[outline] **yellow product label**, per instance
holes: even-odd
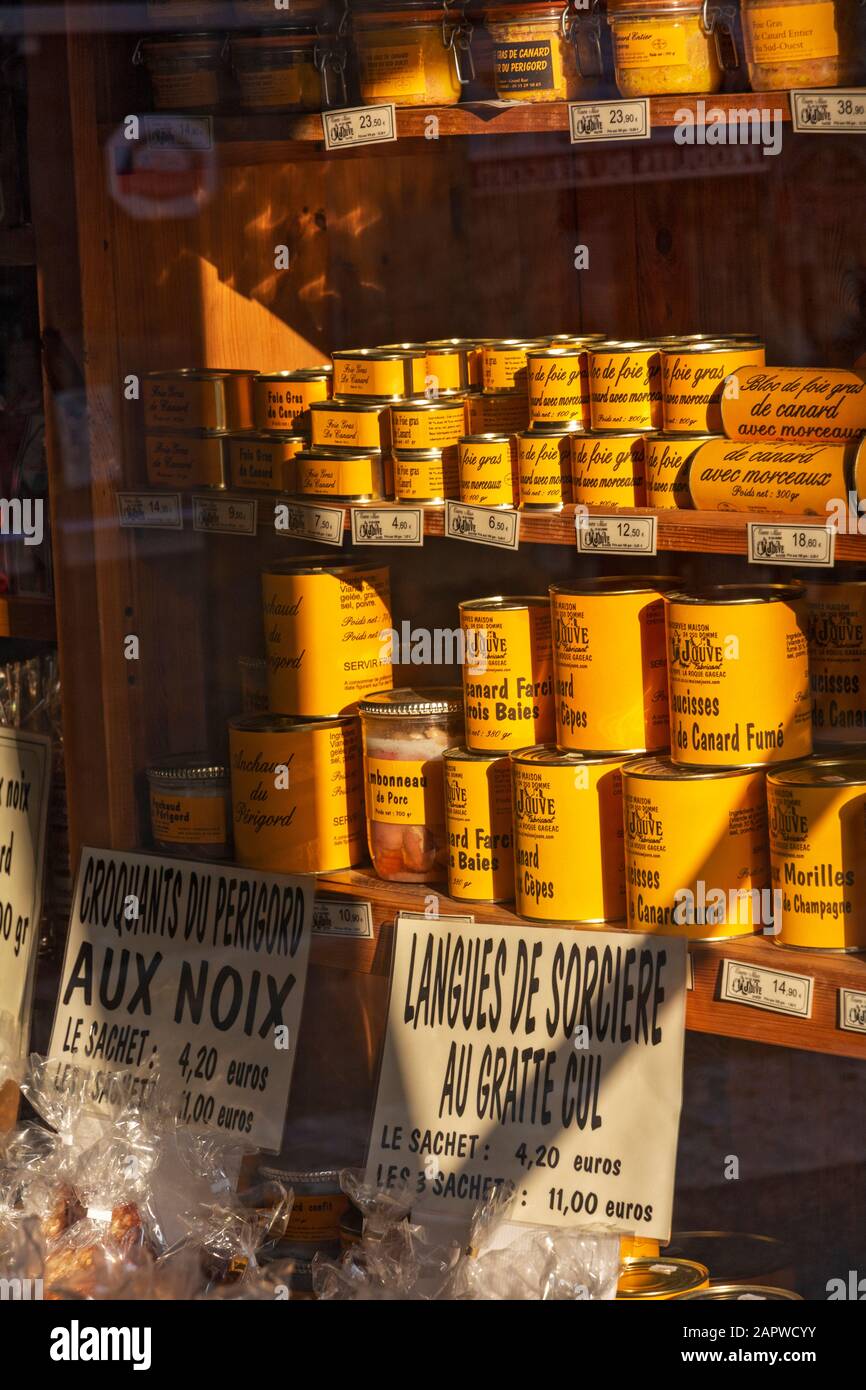
[[[528,504],[554,506],[569,502],[572,498],[569,436],[533,436],[519,435],[518,440],[519,497],[521,506]]]
[[[313,402],[329,399],[329,385],[326,379],[287,382],[279,381],[257,381],[253,383],[254,419],[257,430],[273,430],[289,432],[307,425],[309,405]]]
[[[267,647],[269,707],[276,713],[319,717],[337,715],[365,695],[393,688],[393,677],[388,636],[392,628],[389,569],[361,566],[329,574],[263,574],[262,579],[265,638]]]
[[[458,447],[460,491],[460,500],[467,504],[490,506],[503,505],[512,506],[516,504],[518,487],[515,451],[512,440],[479,440],[459,443]]]
[[[144,419],[146,429],[209,430],[225,428],[226,423],[225,396],[223,380],[198,381],[179,377],[174,379],[145,379],[143,393]]]
[[[325,1243],[338,1241],[340,1237],[340,1224],[350,1205],[348,1197],[341,1193],[314,1195],[310,1194],[294,1195],[284,1239],[293,1242]]]
[[[514,762],[512,770],[515,847],[515,909],[520,915],[534,920],[582,923],[621,921],[625,917],[626,907],[623,844],[621,763],[586,763],[554,767]],[[579,851],[580,871],[575,873],[575,861]]]
[[[625,352],[589,351],[589,373],[592,429],[597,430],[622,430],[663,429],[663,411],[660,352],[655,348]]]
[[[406,365],[405,360],[360,358],[334,358],[334,395],[404,396],[410,393],[406,390]],[[425,368],[425,358],[421,357],[419,365],[413,362],[409,374],[413,387],[423,391]],[[420,382],[418,368],[420,364]]]
[[[467,397],[465,404],[466,416],[466,432],[470,434],[495,433],[511,434],[527,428],[529,421],[529,402],[525,392],[504,392],[496,395],[473,394]]]
[[[191,796],[150,789],[150,816],[154,841],[167,844],[182,844],[221,845],[226,843],[227,834],[226,811],[226,798],[224,794]]]
[[[413,455],[395,453],[393,458],[394,472],[394,495],[398,501],[427,501],[458,497],[459,489],[456,446],[442,451],[442,457],[423,458]]]
[[[612,27],[614,47],[614,57],[617,68],[639,67],[682,66],[688,62],[687,32],[683,22],[676,20],[651,19],[638,23],[626,23],[619,19]]]
[[[555,683],[556,741],[559,747],[583,752],[654,751],[666,748],[670,739],[664,604],[660,596],[651,592],[579,595],[555,592],[551,594]]]
[[[745,603],[680,603],[672,598],[667,607],[668,661],[672,757],[677,763],[726,767],[789,761],[808,756],[812,750],[812,729],[805,608],[801,600]]]
[[[806,607],[808,630],[809,666],[813,708],[813,735],[816,746],[831,744],[866,744],[866,584],[841,582],[832,584],[812,584],[807,588]]]
[[[471,376],[467,354],[467,368],[465,381],[463,374],[463,352],[456,349],[452,352],[439,350],[428,352],[426,359],[426,374],[434,390],[439,392],[464,390],[468,384]]]
[[[525,394],[527,388],[527,347],[504,347],[484,346],[482,356],[484,391],[518,390]]]
[[[146,440],[147,474],[148,482],[155,485],[174,485],[182,487],[212,486],[219,487],[225,484],[223,440],[216,438],[207,438],[191,436],[148,436]]]
[[[552,423],[577,421],[586,429],[590,424],[590,403],[587,353],[583,350],[554,357],[528,357],[527,372],[530,415],[533,422],[547,422]]]
[[[294,456],[302,446],[301,441],[246,441],[235,438],[228,441],[231,483],[236,487],[274,491],[294,492],[296,484],[296,472],[293,462]]]
[[[455,446],[465,431],[465,413],[462,401],[441,409],[412,409],[402,406],[392,406],[391,417],[394,448],[401,450],[426,450]]]
[[[369,458],[347,459],[319,459],[302,458],[296,461],[298,493],[307,495],[344,497],[378,496],[381,491],[375,473],[374,462]]]
[[[359,37],[358,46],[362,88],[367,102],[379,99],[386,101],[396,96],[425,95],[426,89],[424,50],[420,44],[410,44],[377,43],[370,37]]]
[[[694,439],[680,440],[648,437],[645,443],[645,462],[646,502],[649,507],[660,509],[689,509],[692,505],[689,489],[689,471],[691,462],[702,441]]]
[[[830,949],[866,949],[866,864],[863,849],[866,839],[866,787],[859,785],[830,785],[808,786],[775,781],[771,775],[767,783],[770,844],[773,886],[781,895],[781,943],[789,946]]]
[[[387,406],[380,412],[348,410],[340,404],[331,404],[327,408],[310,411],[313,445],[379,450],[387,447],[389,442]]]
[[[720,433],[722,429],[721,399],[728,377],[741,367],[763,366],[765,359],[764,348],[746,349],[731,348],[715,352],[665,352],[662,356],[663,409],[665,430],[672,432],[695,432]]]
[[[640,438],[617,438],[601,439],[576,434],[570,438],[573,501],[579,504],[616,510],[621,507],[637,507],[646,505],[644,440]]]
[[[773,925],[773,900],[771,895],[764,774],[760,772],[711,779],[653,778],[623,771],[623,803],[629,928],[698,940],[753,934],[759,924]]]
[[[743,17],[744,29],[752,61],[761,64],[769,64],[835,57],[839,52],[839,42],[836,28],[834,0],[817,0],[817,3],[802,3],[755,8],[750,6]]]
[[[360,729],[355,719],[319,728],[269,732],[229,728],[229,738],[235,851],[239,865],[260,870],[291,873],[326,872],[354,866],[365,857]]]
[[[724,430],[729,439],[756,443],[765,440],[793,443],[828,442],[845,443],[866,431],[866,384],[854,373],[840,370],[809,368],[758,368],[739,369],[722,395],[722,415]]]
[[[847,452],[845,445],[822,445],[756,444],[720,439],[707,442],[694,455],[689,471],[689,490],[693,505],[697,510],[768,512],[827,517],[828,504],[848,498],[848,483],[846,471]]]
[[[155,105],[158,110],[181,110],[212,107],[218,104],[219,96],[218,73],[204,68],[180,71],[158,70],[151,68],[150,73]]]
[[[554,728],[553,676],[550,610],[547,604],[525,608],[484,610],[460,607],[460,623],[465,636],[467,655],[463,667],[466,745],[472,750],[500,752],[552,741]]]
[[[508,901],[514,896],[514,848],[511,793],[511,764],[507,757],[486,760],[445,759],[444,781],[446,827],[448,839],[448,890],[451,897],[473,901]]]
[[[409,761],[367,755],[365,759],[364,767],[367,814],[371,821],[392,825],[441,826],[443,822],[443,776],[441,759]]]

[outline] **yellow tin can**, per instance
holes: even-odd
[[[622,758],[594,758],[544,745],[511,752],[515,851],[515,909],[520,915],[537,922],[585,924],[623,921],[626,909],[622,814]],[[579,846],[580,870],[575,873],[575,858]]]
[[[469,600],[459,603],[460,621],[466,647],[463,674],[466,721],[466,746],[474,751],[501,752],[524,746],[525,737],[552,743],[554,727],[553,670],[550,607],[548,599],[542,596],[495,597]]]
[[[700,446],[693,456],[689,471],[689,491],[693,505],[698,510],[767,512],[827,517],[828,504],[847,501],[854,446],[769,443],[750,444],[740,440],[714,439]]]
[[[767,779],[770,847],[774,888],[781,894],[781,929],[777,939],[784,946],[814,950],[854,952],[866,950],[866,758],[815,758],[801,764],[771,772]]]
[[[446,825],[448,840],[448,892],[455,899],[479,902],[509,902],[514,897],[514,844],[511,790],[511,764],[508,755],[478,753],[462,747],[453,747],[443,754]]]
[[[290,493],[295,492],[297,483],[294,459],[306,446],[305,436],[298,434],[281,435],[250,432],[230,435],[227,441],[230,479],[233,487],[238,488]]]
[[[691,509],[692,503],[689,488],[689,471],[692,459],[698,448],[716,437],[703,434],[671,434],[661,432],[645,436],[645,473],[647,506],[658,509]]]
[[[866,745],[866,579],[822,582],[813,577],[806,586],[806,605],[810,679],[813,715],[813,739],[816,747],[831,745]]]
[[[866,385],[860,375],[845,370],[805,367],[751,367],[734,372],[722,396],[722,417],[724,432],[730,439],[750,442],[773,440],[791,443],[846,443],[866,431]]]
[[[527,354],[530,349],[545,346],[537,340],[503,339],[485,343],[482,350],[482,376],[484,391],[527,391]]]
[[[457,443],[465,432],[465,409],[463,396],[453,395],[445,398],[418,399],[390,406],[391,428],[394,447],[402,452],[448,449],[452,450],[455,463],[457,458]]]
[[[663,408],[661,382],[661,360],[659,344],[643,341],[609,341],[588,347],[588,362],[592,429],[614,431],[659,430],[663,429]]]
[[[362,502],[381,499],[385,494],[384,471],[382,453],[377,450],[345,450],[321,446],[298,452],[294,460],[297,472],[297,492],[304,496],[326,497],[335,501]]]
[[[458,442],[458,455],[460,500],[467,504],[514,507],[518,500],[518,476],[516,450],[513,437],[508,434],[463,435]]]
[[[206,757],[181,755],[164,759],[147,769],[151,832],[156,847],[178,855],[206,859],[222,859],[231,853],[229,830],[231,816],[228,771],[226,767]]]
[[[571,424],[574,428],[589,429],[591,425],[588,365],[588,356],[585,344],[574,343],[567,346],[547,346],[529,350],[526,355],[528,392],[532,424],[542,423]]]
[[[522,510],[556,511],[572,500],[571,465],[569,441],[572,431],[566,428],[537,426],[517,435],[519,503]]]
[[[405,452],[395,450],[393,454],[394,484],[395,501],[408,503],[441,504],[447,499],[456,499],[459,494],[459,484],[456,451],[450,448]]]
[[[365,858],[360,729],[358,719],[300,720],[268,715],[235,718],[229,721],[229,745],[235,852],[239,864],[250,869],[283,873],[323,873],[353,867]]]
[[[334,367],[333,392],[335,396],[359,396],[378,399],[383,402],[414,398],[424,393],[426,376],[426,349],[422,346],[406,349],[367,348],[338,351],[332,354]]]
[[[369,402],[359,398],[337,400],[329,399],[312,403],[309,410],[312,446],[356,450],[387,450],[391,443],[389,406],[378,401]]]
[[[150,485],[160,487],[196,488],[201,487],[224,488],[227,480],[226,435],[220,432],[191,432],[187,434],[148,434],[145,438],[147,480]]]
[[[721,401],[728,377],[737,369],[765,365],[765,351],[763,345],[747,346],[721,341],[662,348],[661,355],[664,431],[671,433],[697,433],[717,434],[722,431]]]
[[[621,1236],[620,1241],[620,1257],[622,1261],[638,1258],[657,1258],[660,1252],[660,1242],[646,1238],[632,1235],[633,1236]]]
[[[246,430],[253,427],[252,386],[255,373],[247,370],[184,369],[175,371],[156,371],[146,374],[143,380],[144,423],[147,430],[196,431]]]
[[[617,1288],[616,1301],[669,1300],[709,1288],[709,1270],[693,1261],[652,1257],[628,1260],[621,1272]]]
[[[465,397],[466,433],[470,435],[493,433],[515,433],[529,426],[529,403],[526,391],[500,391],[496,392],[471,392]]]
[[[274,564],[262,573],[263,607],[270,710],[285,714],[322,717],[341,715],[364,695],[393,688],[391,647],[385,637],[392,631],[389,567],[347,560],[326,565],[318,557],[306,556]]]
[[[575,585],[551,585],[556,721],[556,742],[560,748],[599,754],[666,750],[670,740],[664,603],[661,595],[675,583],[662,577],[595,577]]]
[[[327,400],[330,395],[333,368],[328,364],[317,367],[257,374],[252,381],[255,426],[258,431],[290,432],[309,429],[312,402]]]
[[[481,384],[479,345],[475,339],[452,339],[426,342],[426,371],[430,396],[454,393],[464,393],[473,387]]]
[[[639,931],[658,932],[695,941],[710,941],[752,935],[763,926],[773,929],[774,901],[771,891],[764,771],[743,769],[693,769],[676,764],[666,757],[649,757],[626,762],[622,771],[629,928]]]
[[[718,585],[675,592],[665,595],[667,635],[672,757],[677,763],[726,767],[760,766],[804,758],[812,752],[812,729],[804,587],[798,582],[761,585]]]
[[[573,502],[581,505],[613,509],[646,506],[645,444],[647,435],[639,432],[595,431],[585,433],[575,433],[570,437]]]

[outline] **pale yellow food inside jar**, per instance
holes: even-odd
[[[398,25],[392,24],[374,28],[356,26],[355,37],[359,65],[361,98],[366,103],[388,102],[400,106],[457,104],[462,89],[455,70],[453,52],[444,45],[441,21],[425,23],[406,22]]]
[[[610,17],[613,41],[616,82],[623,97],[638,97],[655,95],[716,92],[721,88],[722,74],[713,36],[706,33],[702,25],[700,11],[679,17]]]
[[[573,42],[562,36],[560,14],[529,19],[511,16],[505,11],[498,19],[489,19],[487,24],[494,46],[496,95],[498,99],[506,101],[539,102],[577,99],[589,85],[579,74]],[[535,77],[532,72],[522,73],[516,70],[521,61],[530,65],[534,62],[538,65]]]
[[[810,88],[836,86],[854,80],[857,74],[856,62],[858,6],[850,0],[745,0],[742,17],[747,66],[752,87],[758,91],[801,87]]]

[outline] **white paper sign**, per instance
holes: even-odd
[[[650,105],[648,97],[629,100],[569,103],[569,124],[571,143],[580,143],[591,141],[633,139],[647,139],[651,138]]]
[[[192,495],[193,513],[193,531],[212,532],[243,535],[255,535],[257,522],[257,499],[242,499],[229,496],[215,495]]]
[[[753,522],[748,524],[748,559],[751,564],[781,564],[812,568],[833,568],[835,560],[835,544],[836,532],[825,525],[801,524],[774,524]]]
[[[577,549],[579,553],[597,553],[656,556],[657,551],[657,516],[591,515],[578,512],[575,519],[576,525]]]
[[[137,528],[183,530],[183,520],[180,493],[146,493],[119,492],[117,496],[120,524],[122,528]]]
[[[778,1013],[806,1018],[811,1018],[814,979],[789,972],[783,972],[726,959],[723,963],[720,997],[724,1001],[742,1004]]]
[[[6,1015],[14,1036],[3,1040],[25,1052],[35,963],[39,936],[44,871],[46,826],[51,774],[51,742],[48,737],[5,728],[0,731],[0,1016]]]
[[[804,89],[791,91],[790,96],[793,130],[800,133],[866,133],[866,89]]]
[[[388,1022],[368,1157],[367,1178],[386,1188],[408,1182],[415,1214],[469,1215],[499,1180],[516,1184],[515,1220],[526,1223],[591,1227],[669,1239],[682,1083],[685,1008],[685,941],[655,936],[478,924],[474,927],[406,920],[397,922]]]
[[[394,103],[346,109],[322,113],[322,122],[326,150],[333,150],[385,142],[397,141],[395,104]]]
[[[333,506],[307,503],[292,500],[276,502],[274,516],[275,528],[279,533],[342,547],[345,524],[345,509]]]
[[[424,541],[424,514],[422,508],[401,505],[392,507],[355,507],[351,511],[352,540],[355,545],[393,545],[421,547]]]
[[[181,1122],[216,1129],[267,1150],[279,1150],[296,1049],[306,978],[313,911],[313,880],[157,855],[84,848],[78,872],[51,1043],[50,1057],[96,1071],[134,1070],[144,1101],[157,1076],[181,1096]]]
[[[452,538],[491,545],[504,549],[517,550],[519,546],[519,532],[520,514],[516,511],[472,505],[448,500],[445,504],[445,535]]]

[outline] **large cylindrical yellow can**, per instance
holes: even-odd
[[[663,348],[661,356],[664,426],[666,432],[690,432],[719,433],[722,429],[721,403],[726,381],[731,373],[740,368],[764,365],[765,351],[763,345],[746,346],[720,341]]]
[[[715,438],[699,446],[692,458],[689,470],[689,492],[694,508],[708,511],[755,511],[827,517],[829,504],[847,501],[852,461],[851,450],[846,445],[765,443],[757,444]]]
[[[389,405],[378,401],[370,402],[357,397],[345,400],[323,400],[310,405],[311,441],[314,448],[321,446],[354,450],[386,450],[391,444]]]
[[[554,723],[553,669],[549,599],[542,596],[495,597],[460,602],[460,622],[466,649],[463,670],[467,746],[474,751],[501,752],[524,746],[527,736],[534,741],[553,742]]]
[[[360,727],[357,717],[328,720],[299,720],[270,715],[235,718],[228,723],[235,852],[240,865],[259,870],[292,873],[330,872],[356,865],[365,858],[364,817]]]
[[[341,715],[362,696],[393,687],[390,633],[392,629],[389,567],[350,561],[324,565],[318,557],[305,556],[272,565],[262,575],[264,627],[268,670],[268,697],[271,710],[283,714],[317,717]]]
[[[573,502],[586,506],[605,507],[613,509],[646,506],[645,450],[647,435],[639,432],[595,431],[570,435]]]
[[[526,391],[471,392],[465,398],[466,432],[469,436],[490,433],[513,433],[527,428],[529,423],[529,405]]]
[[[697,450],[715,436],[703,434],[672,434],[661,432],[646,436],[645,453],[646,505],[658,509],[689,509],[693,507],[689,489],[689,473],[692,460]]]
[[[448,840],[448,892],[458,900],[486,902],[510,901],[514,894],[514,849],[511,792],[511,765],[508,755],[478,753],[462,747],[453,747],[443,754],[446,825]]]
[[[809,664],[813,711],[813,737],[816,748],[831,745],[866,745],[866,578],[820,583],[813,577],[806,586],[806,608],[808,627]]]
[[[752,367],[738,370],[732,374],[722,396],[722,417],[724,432],[729,438],[753,442],[776,440],[792,443],[846,443],[866,431],[866,385],[860,375],[843,370],[807,367]]]
[[[866,951],[866,758],[813,759],[796,766],[771,772],[767,780],[770,843],[773,883],[781,898],[779,942],[785,946],[817,950]]]
[[[629,928],[701,941],[725,939],[752,934],[763,927],[774,930],[774,900],[771,892],[764,771],[743,769],[716,770],[685,768],[663,756],[628,761],[623,768],[623,803]]]
[[[584,924],[623,921],[626,908],[622,816],[622,758],[591,758],[545,745],[516,750],[511,754],[515,849],[515,902],[517,913],[534,921]],[[580,862],[576,872],[576,854]]]
[[[546,346],[528,350],[526,357],[530,416],[533,423],[570,425],[588,430],[591,425],[587,350],[585,346],[575,343],[568,346]]]
[[[453,448],[455,461],[457,441],[465,434],[465,412],[464,399],[460,394],[432,399],[417,399],[390,406],[392,436],[394,448],[406,452]]]
[[[426,367],[428,383],[431,394],[438,395],[454,392],[464,392],[480,383],[481,373],[481,353],[477,341],[470,339],[431,340],[426,343]]]
[[[571,467],[569,443],[571,431],[561,426],[538,426],[517,435],[519,498],[520,508],[526,510],[556,510],[572,500]]]
[[[286,432],[300,429],[309,430],[311,404],[329,398],[333,368],[328,364],[319,367],[259,374],[254,377],[252,386],[255,426],[257,430]]]
[[[667,749],[670,740],[664,604],[660,595],[675,582],[660,577],[629,576],[588,579],[583,584],[551,586],[557,746],[587,753],[633,753]]]
[[[459,486],[456,450],[446,449],[430,449],[425,451],[416,450],[403,452],[396,449],[393,453],[394,493],[396,502],[438,504],[447,499],[456,499],[459,495]]]
[[[659,1257],[630,1259],[624,1264],[617,1286],[616,1301],[654,1301],[676,1299],[697,1291],[709,1288],[709,1271],[703,1266],[690,1260],[670,1259]]]
[[[410,398],[423,394],[426,380],[426,353],[423,347],[408,349],[386,349],[366,348],[336,351],[333,355],[333,392],[335,396],[359,396],[388,401]]]
[[[626,431],[637,430],[659,430],[663,428],[663,412],[660,349],[656,343],[638,341],[622,342],[611,340],[588,348],[588,355],[592,429],[597,430]]]
[[[512,436],[505,434],[469,434],[461,437],[458,444],[458,456],[460,499],[463,503],[486,506],[516,506],[518,501],[518,475],[516,447]]]
[[[809,755],[813,749],[804,588],[799,582],[782,584],[709,586],[665,595],[667,635],[672,758],[678,763],[719,767],[756,766],[795,760]]]
[[[487,342],[482,347],[482,371],[483,387],[485,391],[519,390],[525,392],[527,388],[527,354],[530,349],[545,346],[537,340],[504,339]]]

